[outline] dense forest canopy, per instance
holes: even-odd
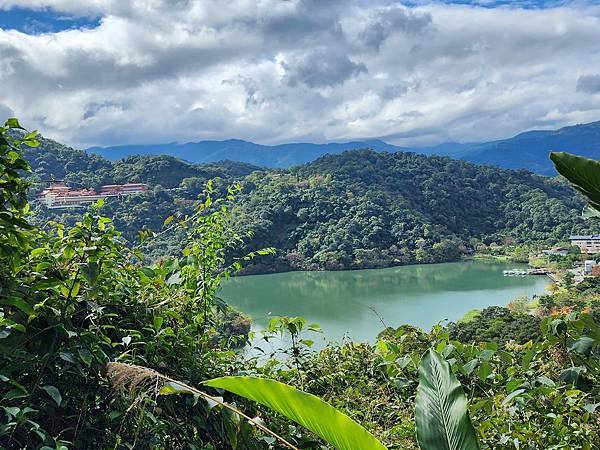
[[[199,165],[167,156],[131,156],[113,163],[97,156],[67,148],[52,141],[42,140],[42,147],[26,151],[26,157],[32,164],[34,176],[40,179],[63,178],[74,185],[97,186],[104,183],[144,182],[150,185],[150,191],[140,195],[108,200],[106,210],[130,241],[136,241],[139,230],[148,229],[158,233],[166,216],[190,214],[207,180],[215,178],[217,187],[236,181],[242,182],[242,193],[237,211],[240,226],[254,231],[254,238],[246,245],[249,250],[264,246],[278,248],[278,254],[247,269],[261,272],[304,269],[332,269],[382,267],[399,264],[450,261],[472,252],[477,243],[528,242],[556,243],[568,239],[569,234],[586,232],[588,227],[579,215],[584,203],[566,183],[538,176],[524,170],[513,171],[435,156],[428,157],[412,153],[382,153],[371,150],[359,150],[324,156],[311,163],[289,169],[263,169],[244,163],[226,161]],[[80,211],[49,210],[37,204],[35,211],[40,222],[50,218],[71,224],[81,215]],[[177,250],[178,238],[157,239],[151,254],[156,256]]]

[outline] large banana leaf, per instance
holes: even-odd
[[[210,387],[220,388],[267,406],[310,430],[332,445],[341,450],[386,450],[385,446],[363,427],[349,417],[317,397],[276,381],[263,378],[239,376],[241,377],[225,377],[209,380],[203,383]]]
[[[575,188],[588,198],[591,207],[600,212],[600,162],[586,158],[577,156],[563,152],[552,152],[549,157],[553,162],[557,171],[571,182]]]
[[[461,385],[451,372],[449,364],[431,348],[422,358],[419,368],[419,385],[417,389],[415,415],[418,442],[422,450],[475,450],[479,449],[475,430],[468,415],[467,406],[467,400]]]

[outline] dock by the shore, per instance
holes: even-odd
[[[504,276],[519,276],[540,275],[545,275],[550,276],[550,271],[546,269],[542,268],[533,268],[529,269],[518,269],[504,270],[503,273]]]

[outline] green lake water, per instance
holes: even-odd
[[[391,268],[354,271],[322,272],[294,272],[233,278],[224,283],[220,295],[223,299],[251,317],[255,331],[260,332],[266,325],[272,316],[303,316],[309,323],[318,321],[323,331],[323,337],[316,344],[322,347],[322,340],[340,341],[345,337],[358,341],[373,342],[383,326],[373,309],[380,315],[386,325],[395,327],[403,324],[415,325],[428,330],[438,322],[459,320],[467,311],[494,305],[504,306],[513,298],[523,295],[531,296],[542,294],[550,281],[545,276],[503,277],[503,270],[522,266],[493,261],[474,260],[451,263],[406,266]]]

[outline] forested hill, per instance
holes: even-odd
[[[142,182],[165,188],[178,188],[184,179],[189,178],[193,181],[200,180],[201,184],[212,178],[228,178],[244,176],[260,168],[247,163],[231,161],[220,161],[208,164],[194,164],[168,155],[130,156],[117,161],[110,161],[100,156],[66,146],[50,139],[39,137],[40,146],[36,148],[25,148],[23,152],[33,170],[32,176],[37,180],[63,180],[72,186],[98,188],[101,184]]]
[[[165,154],[198,163],[212,162],[224,159],[248,162],[256,165],[270,167],[288,167],[309,162],[325,154],[339,154],[344,151],[365,148],[388,152],[411,151],[418,153],[442,155],[486,165],[493,165],[505,168],[522,168],[544,175],[555,175],[554,167],[549,160],[548,156],[551,151],[565,151],[595,159],[600,159],[600,121],[552,130],[528,131],[510,138],[488,142],[470,143],[445,143],[431,147],[413,148],[403,148],[379,140],[375,140],[341,143],[316,144],[312,143],[294,143],[270,146],[262,145],[237,139],[218,141],[204,141],[181,144],[115,146],[102,148],[95,147],[88,150],[114,161],[133,154],[153,155]]]
[[[160,231],[164,218],[173,214],[190,214],[207,180],[216,177],[218,187],[239,180],[243,187],[236,212],[239,226],[254,230],[254,238],[247,244],[250,249],[271,246],[279,250],[275,258],[261,258],[262,267],[254,266],[253,270],[264,271],[381,267],[400,264],[454,260],[474,249],[478,243],[543,241],[553,243],[565,240],[569,234],[588,231],[580,216],[584,203],[570,187],[553,179],[537,176],[523,170],[514,171],[482,166],[438,156],[429,157],[412,153],[380,153],[368,149],[321,157],[313,162],[291,169],[262,169],[247,164],[227,162],[199,165],[165,156],[137,156],[114,162],[66,148],[50,141],[43,141],[42,147],[26,154],[35,167],[36,177],[63,176],[67,181],[89,186],[102,182],[145,182],[151,185],[151,192],[117,200],[108,200],[103,212],[114,217],[117,227],[133,242],[142,228]],[[81,211],[48,210],[38,203],[33,209],[39,221],[51,218],[73,223]],[[154,257],[176,250],[181,242],[171,236],[170,240],[157,240],[153,250]]]
[[[583,202],[570,187],[555,180],[535,175],[523,170],[514,171],[482,166],[438,156],[428,157],[411,153],[382,153],[364,150],[323,157],[312,163],[284,172],[255,172],[246,178],[248,192],[242,205],[245,215],[242,221],[254,228],[256,243],[283,249],[284,261],[293,268],[325,268],[329,269],[379,267],[388,265],[452,260],[470,251],[481,241],[487,243],[508,241],[521,242],[543,241],[552,242],[565,241],[570,233],[587,229],[581,218]]]

